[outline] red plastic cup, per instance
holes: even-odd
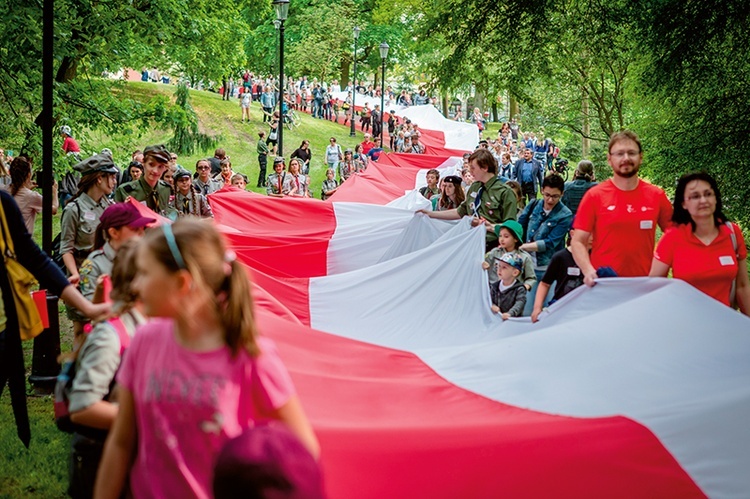
[[[49,321],[46,290],[38,290],[31,293],[32,297],[40,315],[41,320],[44,328],[49,328]]]

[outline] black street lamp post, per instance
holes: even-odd
[[[277,152],[278,156],[283,156],[283,118],[284,90],[285,85],[284,81],[284,22],[288,17],[289,0],[273,0],[272,3],[276,13],[276,20],[279,21],[279,99],[279,110],[280,118],[277,127],[278,148]]]
[[[383,119],[385,110],[384,106],[385,86],[385,73],[386,61],[389,49],[389,45],[385,42],[382,42],[379,47],[380,54],[382,61],[381,96],[381,104],[380,115],[379,119],[381,120],[380,127],[380,147],[384,149],[384,145],[383,138],[384,132]]]
[[[353,77],[351,86],[352,92],[351,119],[350,137],[356,137],[355,124],[355,117],[356,113],[355,108],[355,104],[357,89],[356,77],[357,75],[357,43],[361,29],[356,26],[353,29],[354,42],[353,73]]]

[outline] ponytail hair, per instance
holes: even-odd
[[[184,269],[190,273],[196,286],[207,294],[206,301],[212,305],[223,330],[225,343],[235,357],[242,348],[252,356],[256,356],[260,353],[256,340],[258,334],[254,316],[254,308],[248,276],[243,266],[237,262],[233,254],[227,252],[222,237],[214,225],[193,217],[185,217],[177,220],[170,227],[148,231],[142,240],[143,247],[152,253],[156,259],[172,274]]]
[[[105,227],[100,223],[95,230],[94,243],[92,250],[96,250],[102,248],[107,241],[109,240],[108,235],[108,231],[107,233],[109,227]]]
[[[116,315],[120,315],[132,309],[137,300],[137,294],[132,287],[132,283],[135,279],[137,271],[137,254],[138,244],[136,240],[131,239],[125,243],[118,249],[113,262],[113,268],[111,274],[112,288],[110,296],[116,307],[113,311]]]
[[[10,167],[11,185],[10,193],[14,196],[18,193],[19,189],[25,184],[31,173],[31,163],[25,156],[18,156],[12,160]]]

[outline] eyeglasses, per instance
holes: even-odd
[[[561,195],[557,194],[555,194],[543,193],[543,197],[548,199],[555,200],[559,200],[561,197]]]
[[[631,150],[629,151],[619,151],[609,154],[612,156],[619,159],[619,158],[623,158],[627,156],[632,157],[638,157],[640,154],[640,152],[636,150]]]
[[[210,169],[210,167],[198,167],[197,170],[200,171],[205,171]]]
[[[697,193],[689,195],[687,198],[688,201],[698,201],[703,198],[704,198],[708,200],[715,198],[715,193],[713,192],[706,192],[702,194]]]

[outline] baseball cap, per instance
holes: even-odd
[[[249,428],[240,435],[226,442],[219,453],[214,470],[213,492],[216,499],[248,497],[268,497],[310,499],[323,498],[322,478],[319,466],[313,457],[294,435],[286,428],[278,424],[270,424]]]
[[[512,253],[504,253],[499,259],[499,261],[505,263],[518,270],[521,271],[523,270],[523,263],[522,259],[516,256]]]
[[[118,171],[111,158],[111,157],[101,154],[96,154],[80,162],[73,166],[73,169],[81,173],[81,175],[86,175],[98,172],[111,173],[118,173]]]
[[[523,241],[523,228],[520,223],[514,220],[507,220],[501,224],[500,224],[495,227],[495,233],[498,237],[501,228],[507,228],[516,237],[518,241]]]
[[[285,161],[283,157],[277,156],[279,157],[275,157],[273,164],[275,165],[277,164],[281,164],[285,163]]]
[[[103,229],[124,227],[139,228],[144,227],[156,221],[154,218],[145,217],[139,212],[137,208],[130,203],[116,203],[106,208],[100,217],[99,224],[99,228]]]

